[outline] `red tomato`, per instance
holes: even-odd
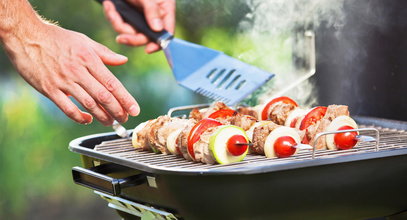
[[[195,159],[195,156],[193,148],[193,144],[195,144],[200,138],[201,134],[205,132],[208,128],[222,125],[223,124],[214,119],[208,118],[204,119],[203,119],[200,121],[192,128],[190,133],[188,137],[188,152],[190,156],[194,159]]]
[[[212,118],[215,119],[220,118],[224,118],[232,116],[238,113],[234,110],[230,109],[221,109],[219,110],[214,112],[208,116],[208,118]]]
[[[310,112],[307,113],[307,114],[301,122],[300,129],[301,130],[303,130],[314,124],[318,121],[323,118],[326,112],[327,108],[328,107],[321,106],[313,108]]]
[[[183,155],[179,147],[176,147],[176,150],[179,156],[180,154],[182,156]]]
[[[296,148],[292,147],[295,146],[297,144],[295,140],[292,137],[288,136],[284,136],[277,138],[274,144],[274,150],[277,157],[282,158],[288,157],[292,155],[296,152]]]
[[[268,103],[266,105],[263,109],[261,116],[261,119],[264,120],[268,120],[268,112],[271,106],[276,103],[278,102],[282,102],[286,104],[291,104],[297,107],[298,105],[295,101],[288,97],[284,96],[280,97],[279,97],[272,100]]]
[[[309,144],[310,143],[310,139],[308,137],[307,132],[306,132],[301,142],[303,144]]]
[[[241,135],[234,135],[228,140],[227,145],[227,149],[229,153],[235,156],[239,156],[246,152],[247,148],[248,150],[248,145],[239,145],[236,143],[243,143],[248,144],[248,143],[245,137]]]
[[[295,120],[294,118],[290,124],[290,127],[293,128],[295,128],[295,126],[299,118],[300,117],[296,117]]]
[[[334,141],[336,146],[340,149],[344,150],[353,148],[357,143],[357,139],[356,136],[358,135],[357,132],[346,132],[344,133],[338,133],[334,135]],[[339,130],[347,130],[354,129],[353,127],[349,126],[343,126],[338,129]]]

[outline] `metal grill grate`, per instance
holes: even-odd
[[[241,162],[225,165],[213,165],[194,162],[185,160],[184,158],[173,155],[166,155],[149,152],[133,148],[131,143],[131,139],[127,138],[122,138],[103,142],[95,147],[94,151],[109,157],[115,158],[116,162],[121,160],[126,162],[125,165],[138,164],[137,168],[144,166],[150,169],[157,170],[184,172],[197,172],[202,173],[214,171],[218,172],[235,170],[239,170],[258,165],[264,166],[265,164],[269,166],[287,164],[298,162],[330,158],[336,158],[343,155],[353,155],[371,152],[375,152],[375,141],[371,142],[364,142],[360,143],[352,149],[336,151],[328,150],[320,150],[316,152],[316,159],[312,159],[312,151],[304,151],[300,152],[294,156],[287,158],[267,158],[261,155],[247,155],[245,159]],[[401,130],[369,126],[359,126],[364,128],[369,127],[379,129],[380,135],[379,152],[392,149],[407,148],[407,131]],[[362,131],[361,135],[375,136],[375,132],[369,131]]]

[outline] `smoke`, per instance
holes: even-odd
[[[247,62],[253,62],[262,68],[277,74],[267,85],[262,88],[261,94],[255,97],[258,103],[263,103],[272,97],[288,87],[298,79],[308,73],[309,69],[309,46],[304,35],[305,31],[310,30],[315,30],[322,25],[333,27],[339,33],[345,21],[343,9],[344,0],[246,0],[246,3],[250,10],[239,24],[239,34],[246,36],[253,48],[249,51],[240,54],[239,58]],[[291,97],[298,101],[301,105],[311,105],[316,103],[316,99],[314,86],[308,79],[283,94]]]

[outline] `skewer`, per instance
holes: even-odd
[[[253,143],[234,143],[237,145],[244,145],[253,146]]]
[[[310,145],[306,144],[298,144],[294,146],[291,146],[297,149],[304,150],[310,150],[314,148]]]
[[[364,135],[356,135],[356,139],[357,141],[366,142],[371,141],[375,141],[377,140],[373,137]]]

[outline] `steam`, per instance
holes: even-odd
[[[243,53],[238,57],[245,61],[250,62],[254,62],[263,68],[276,74],[269,84],[263,88],[262,93],[256,97],[258,103],[264,103],[274,95],[288,86],[302,76],[307,73],[309,67],[307,42],[305,42],[304,32],[307,30],[315,30],[322,25],[333,27],[339,32],[344,23],[343,0],[265,0],[245,0],[250,10],[250,11],[239,24],[239,34],[247,36],[253,46],[252,50]],[[316,102],[314,86],[308,79],[291,90],[284,94],[293,98],[298,101],[301,105],[311,105]]]

